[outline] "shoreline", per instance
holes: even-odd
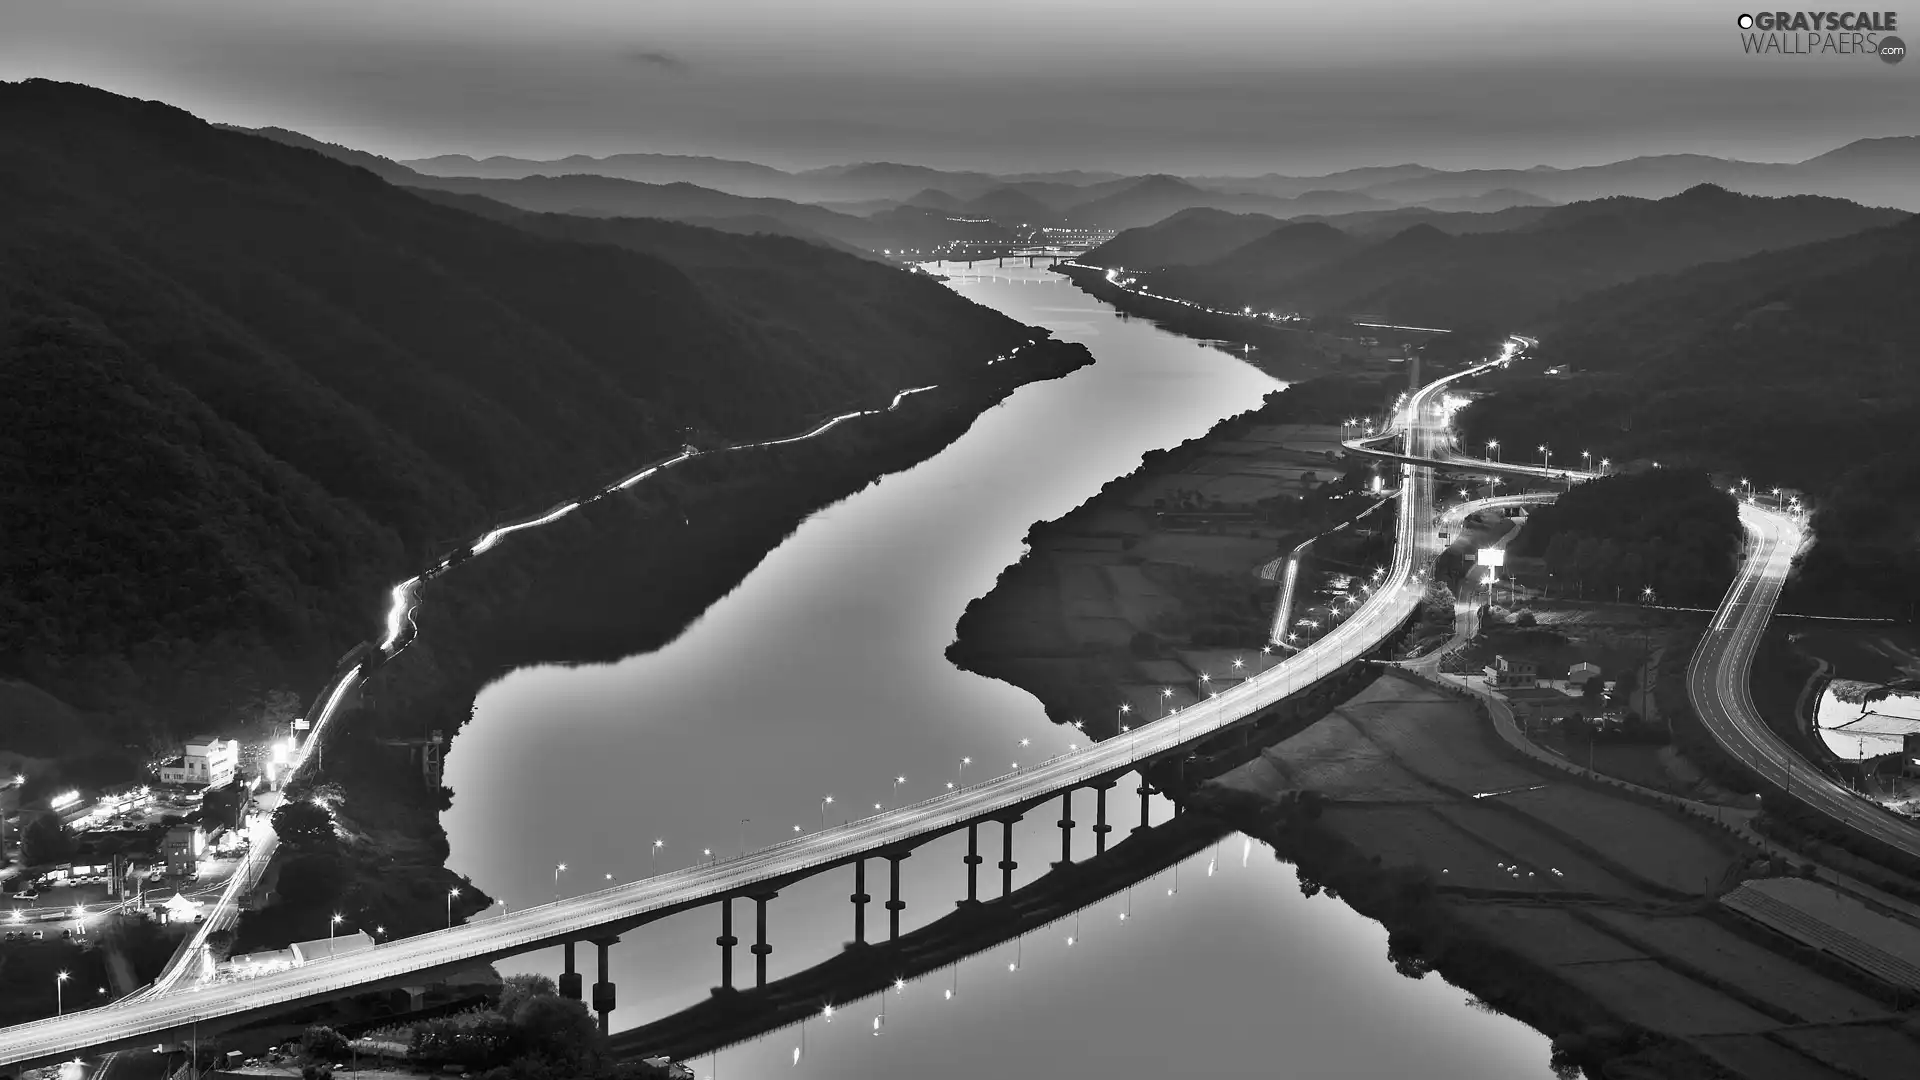
[[[1065,376],[1095,361],[1084,347],[1055,340],[1041,327],[1039,341],[1014,364],[987,366],[975,382],[912,395],[897,412],[884,412],[803,443],[697,458],[656,481],[588,505],[561,521],[514,537],[484,560],[462,563],[424,585],[415,617],[419,633],[406,649],[378,668],[340,708],[325,763],[302,783],[337,785],[343,794],[338,813],[345,830],[371,839],[342,873],[338,894],[274,900],[242,917],[239,942],[298,937],[320,910],[345,905],[395,938],[441,927],[449,889],[461,890],[451,916],[463,919],[493,904],[481,887],[446,868],[448,845],[439,817],[456,793],[430,784],[413,749],[382,744],[456,735],[481,688],[517,667],[543,663],[585,664],[613,660],[664,646],[735,585],[811,514],[881,478],[933,457],[967,430],[977,417],[1023,385]]]

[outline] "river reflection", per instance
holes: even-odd
[[[953,669],[942,656],[961,610],[1019,556],[1028,526],[1068,511],[1150,451],[1201,434],[1221,417],[1252,407],[1280,383],[1219,351],[1118,316],[1052,273],[1024,268],[975,272],[945,267],[957,292],[1091,348],[1099,362],[1068,377],[1023,388],[939,456],[818,513],[669,647],[608,666],[519,670],[485,690],[447,755],[449,864],[516,908],[551,900],[557,888],[570,894],[766,844],[939,791],[1063,751],[1076,733],[1053,726],[1025,692]],[[873,1037],[874,999],[807,1030],[807,1059],[791,1068],[797,1029],[718,1056],[719,1075],[970,1077],[1011,1068],[1063,1076],[1198,1075],[1499,1076],[1545,1074],[1546,1042],[1519,1024],[1468,1009],[1457,989],[1399,978],[1385,960],[1385,933],[1335,901],[1301,898],[1287,869],[1256,849],[1246,869],[1206,878],[1207,856],[1180,868],[1181,884],[1133,890],[1140,917],[1122,924],[1118,897],[1083,913],[1084,940],[1067,951],[1064,928],[961,965],[953,1001],[935,976],[888,997],[884,1037]],[[620,1029],[692,1004],[719,982],[718,912],[710,907],[642,928],[613,950]],[[802,881],[769,905],[770,979],[826,959],[851,937],[850,870]],[[963,834],[920,848],[902,868],[905,930],[933,920],[964,895]],[[1033,880],[1060,849],[1051,806],[1019,829],[1016,884]],[[1113,793],[1108,814],[1118,828],[1135,824],[1131,779]],[[558,971],[558,953],[513,958],[501,970]],[[1075,848],[1090,853],[1092,814],[1082,810]],[[752,956],[736,949],[735,980],[751,985]],[[885,910],[872,904],[867,925],[884,933]],[[1016,949],[1033,956],[1009,973]]]

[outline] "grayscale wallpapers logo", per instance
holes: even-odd
[[[1743,51],[1752,54],[1877,56],[1884,64],[1895,65],[1906,57],[1905,44],[1894,32],[1897,28],[1897,12],[1827,12],[1763,12],[1739,15],[1736,21]]]

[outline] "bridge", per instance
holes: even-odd
[[[788,884],[844,866],[853,867],[856,925],[864,934],[868,863],[883,862],[890,886],[889,930],[898,936],[900,864],[919,846],[962,829],[968,834],[968,903],[979,902],[980,830],[1000,826],[1002,890],[1012,891],[1014,822],[1056,798],[1060,800],[1061,862],[1070,863],[1074,794],[1093,791],[1098,846],[1104,849],[1106,796],[1122,776],[1162,763],[1177,765],[1190,745],[1244,723],[1300,694],[1324,696],[1412,617],[1423,593],[1424,574],[1438,550],[1432,529],[1433,478],[1428,466],[1403,464],[1395,557],[1380,586],[1346,621],[1272,668],[1198,703],[1080,750],[927,800],[728,859],[675,871],[486,920],[380,944],[372,949],[235,981],[193,983],[183,961],[150,988],[111,1005],[0,1030],[0,1067],[49,1064],[81,1055],[185,1040],[314,1003],[378,989],[417,984],[453,970],[558,945],[565,951],[561,991],[580,998],[575,946],[584,941],[599,949],[599,976],[590,999],[604,1026],[615,1004],[615,988],[607,978],[606,953],[622,936],[674,913],[709,905],[719,906],[723,983],[731,987],[736,900],[754,904],[756,980],[765,982],[768,906]],[[1490,369],[1496,360],[1419,388],[1396,416],[1411,454],[1428,457],[1441,449],[1444,414],[1435,395],[1451,381]],[[415,581],[396,588],[387,644],[401,639]],[[337,682],[324,712],[331,713],[352,680]],[[528,527],[574,508],[574,502],[513,528]],[[664,462],[607,489],[637,481]],[[1144,804],[1152,789],[1143,782],[1138,793]],[[476,549],[505,534],[496,529]]]

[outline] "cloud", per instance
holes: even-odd
[[[651,67],[676,74],[684,73],[690,69],[688,63],[672,53],[655,50],[632,50],[621,54],[621,59],[627,63]]]

